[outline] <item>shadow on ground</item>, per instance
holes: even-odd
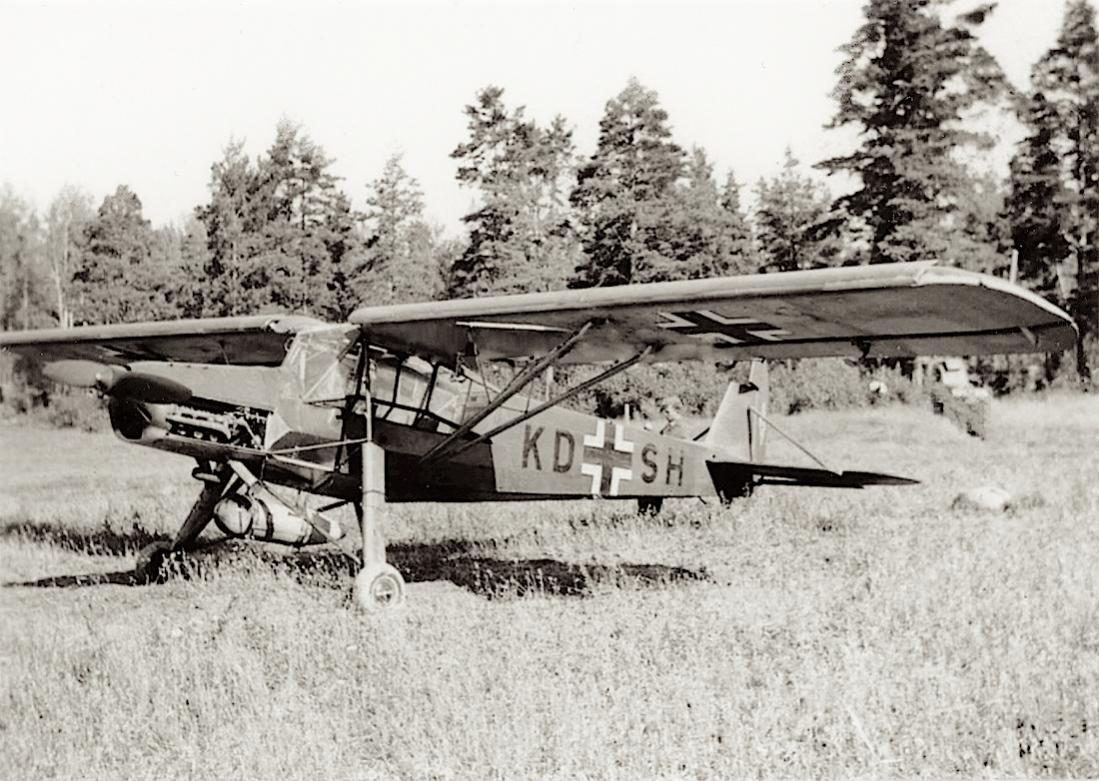
[[[82,529],[55,524],[0,520],[0,539],[19,538],[27,542],[43,544],[90,555],[109,556],[121,556],[130,555],[154,541],[169,539],[166,535],[149,531],[136,522],[127,530],[121,531],[105,525],[95,529]]]
[[[411,582],[447,581],[487,598],[513,597],[533,593],[562,596],[587,596],[595,586],[608,584],[623,588],[642,588],[707,579],[706,572],[658,564],[575,564],[546,558],[519,560],[488,555],[498,546],[495,541],[448,540],[431,543],[398,543],[388,546],[388,559]],[[275,551],[239,542],[229,542],[185,555],[168,566],[169,577],[191,578],[214,562],[240,561],[243,566],[269,565],[273,571],[284,573],[305,584],[347,586],[359,565],[335,551]],[[151,542],[166,538],[135,525],[130,532],[120,532],[105,528],[92,531],[25,523],[0,523],[0,539],[15,537],[94,555],[130,555]],[[24,582],[4,583],[5,587],[73,588],[100,585],[148,585],[148,579],[130,569],[116,572],[52,576]]]

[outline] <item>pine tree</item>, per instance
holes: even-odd
[[[244,153],[242,144],[231,141],[222,160],[212,166],[210,203],[196,208],[196,215],[205,227],[208,249],[205,278],[197,287],[192,303],[207,315],[232,315],[272,309],[311,313],[323,317],[340,317],[342,300],[347,298],[345,260],[355,247],[354,221],[348,198],[338,189],[336,177],[330,172],[331,160],[297,125],[283,121],[277,126],[275,142],[254,165]]]
[[[760,180],[757,185],[757,204],[755,220],[762,259],[761,270],[770,272],[817,268],[839,264],[841,245],[835,233],[834,223],[830,221],[829,194],[823,186],[798,171],[798,162],[787,147],[782,173],[768,181]]]
[[[664,211],[660,219],[660,230],[653,233],[645,250],[644,281],[663,281],[712,277],[749,272],[753,264],[748,226],[739,206],[739,191],[734,179],[727,183],[726,193],[721,193],[713,176],[713,167],[702,148],[694,147],[686,164],[685,178],[667,193],[661,201]]]
[[[962,120],[973,107],[994,100],[1004,89],[1003,75],[992,57],[981,47],[971,30],[988,16],[993,6],[984,6],[962,16],[957,24],[944,24],[940,17],[946,4],[940,0],[869,0],[864,9],[866,20],[842,50],[847,57],[838,70],[839,80],[833,94],[840,107],[829,127],[855,126],[863,139],[859,149],[852,154],[823,161],[818,166],[830,172],[847,172],[859,178],[860,188],[835,200],[834,211],[862,220],[869,230],[870,262],[904,261],[943,257],[958,244],[951,235],[965,230],[970,221],[958,211],[971,182],[967,169],[957,156],[960,147],[987,148],[992,142],[986,135],[966,129]]]
[[[349,268],[348,290],[352,293],[344,308],[348,312],[358,305],[375,305],[430,300],[438,296],[441,276],[435,269],[434,238],[432,230],[425,222],[423,196],[418,182],[405,171],[399,154],[389,158],[381,175],[369,185],[368,209],[363,218],[363,241]]]
[[[178,316],[175,296],[179,283],[177,276],[179,269],[151,260],[154,235],[149,222],[143,217],[141,201],[127,186],[121,185],[103,201],[94,218],[87,224],[84,235],[84,249],[74,276],[77,299],[74,318],[78,323],[94,324],[166,319]]]
[[[556,117],[547,129],[526,118],[523,106],[509,112],[503,101],[503,89],[489,86],[478,93],[476,103],[467,106],[469,140],[459,145],[450,155],[461,162],[456,177],[463,184],[480,190],[481,206],[463,218],[470,231],[468,245],[449,270],[449,295],[465,296],[563,287],[569,271],[578,258],[578,248],[571,234],[568,216],[561,193],[574,172],[572,134],[562,117]]]
[[[341,315],[339,300],[345,297],[342,263],[353,244],[354,223],[349,200],[337,186],[337,178],[330,170],[332,159],[295,124],[284,120],[277,126],[275,142],[258,165],[258,197],[266,212],[257,260],[268,281],[272,304],[280,308],[335,318]]]
[[[1069,0],[1056,45],[1039,60],[1032,74],[1033,85],[1053,112],[1049,120],[1052,148],[1060,152],[1063,188],[1059,200],[1066,213],[1058,229],[1069,246],[1069,255],[1075,266],[1075,284],[1068,305],[1083,334],[1077,352],[1078,369],[1082,377],[1090,377],[1083,337],[1093,338],[1099,330],[1099,172],[1099,37],[1096,30],[1095,11],[1087,0]],[[1031,123],[1036,126],[1042,117]]]
[[[729,170],[721,193],[720,206],[726,214],[726,228],[730,244],[730,255],[738,260],[731,266],[721,271],[725,274],[747,273],[756,270],[759,264],[754,248],[753,231],[741,203],[740,186],[733,171]]]
[[[618,285],[663,278],[676,258],[667,254],[674,240],[669,222],[673,212],[674,191],[685,170],[685,152],[671,140],[667,113],[659,106],[657,94],[632,78],[626,88],[606,105],[595,154],[578,171],[577,184],[569,199],[576,210],[580,236],[585,253],[572,284],[577,287]]]
[[[255,167],[243,150],[243,142],[231,141],[226,148],[222,159],[211,166],[210,203],[196,207],[195,216],[203,226],[207,242],[204,272],[196,281],[192,291],[197,311],[205,316],[231,316],[254,311],[270,300],[263,289],[246,282],[252,279],[252,262],[256,253],[257,235],[266,218],[261,212],[258,200],[259,181]]]
[[[1061,125],[1055,109],[1048,103],[1042,93],[1036,93],[1024,102],[1022,118],[1030,133],[1021,143],[1010,164],[1010,192],[1005,203],[1005,212],[1011,226],[1010,231],[1013,248],[1018,254],[1018,272],[1021,281],[1042,294],[1062,304],[1067,304],[1067,289],[1063,283],[1065,265],[1071,254],[1067,211],[1064,206],[1068,196],[1063,180],[1061,158],[1055,146]]]

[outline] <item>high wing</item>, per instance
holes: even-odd
[[[141,361],[169,361],[254,366],[278,366],[284,358],[287,342],[297,331],[321,324],[313,318],[290,315],[259,315],[253,316],[152,322],[0,333],[0,347],[26,357],[46,362],[67,361],[91,361],[98,364],[125,365]]]
[[[451,363],[472,351],[486,360],[519,360],[544,354],[583,328],[583,336],[560,361],[564,363],[602,363],[626,359],[649,347],[646,361],[776,359],[832,356],[871,357],[1064,351],[1074,344],[1077,331],[1066,313],[1031,292],[1001,279],[928,262],[920,262],[804,271],[378,307],[359,308],[349,319],[363,328],[371,342],[391,350]]]
[[[546,354],[581,329],[584,335],[559,361],[563,363],[602,363],[625,360],[647,349],[646,361],[772,359],[830,356],[872,357],[1060,351],[1072,347],[1077,333],[1068,315],[1029,291],[1000,279],[927,262],[830,269],[365,308],[356,309],[349,321],[362,327],[372,343],[396,352],[417,355],[451,365],[472,350],[486,360],[519,360]],[[125,366],[142,360],[261,366],[279,365],[291,335],[320,323],[310,317],[278,314],[0,333],[0,348],[43,361],[81,360]]]

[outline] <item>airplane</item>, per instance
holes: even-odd
[[[298,545],[333,543],[362,565],[352,585],[355,604],[368,609],[398,605],[405,599],[405,580],[387,561],[381,522],[386,502],[522,501],[595,497],[632,500],[651,512],[667,497],[704,497],[727,502],[765,484],[859,488],[917,482],[881,473],[790,466],[765,462],[766,433],[783,433],[767,416],[767,361],[830,356],[853,358],[1064,351],[1074,344],[1077,330],[1067,314],[1038,296],[1001,279],[924,261],[360,308],[344,323],[326,323],[307,316],[278,314],[95,326],[0,333],[0,347],[40,364],[46,375],[60,383],[96,389],[107,397],[111,426],[121,440],[191,457],[202,491],[171,541],[155,543],[139,553],[138,572],[156,580],[168,555],[193,549],[200,534],[212,523],[224,536]],[[635,422],[602,419],[559,405],[636,364],[683,360],[752,361],[748,382],[731,382],[708,429],[693,439],[657,432]],[[597,365],[598,373],[567,388],[533,392],[550,368],[579,364]],[[361,552],[330,511],[352,504],[361,530]],[[485,376],[502,365],[513,373],[497,388]],[[298,500],[305,493],[331,500],[315,510]]]

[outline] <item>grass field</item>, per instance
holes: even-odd
[[[392,507],[389,529],[392,559],[410,580],[408,605],[393,614],[363,616],[349,608],[350,577],[340,560],[326,553],[292,554],[235,544],[198,557],[166,584],[137,586],[128,579],[135,548],[175,529],[197,491],[186,460],[124,445],[108,436],[9,426],[0,432],[0,778],[635,778],[965,776],[1093,776],[1099,773],[1099,397],[997,402],[988,440],[973,440],[924,410],[896,407],[795,416],[782,422],[837,465],[894,472],[923,479],[922,486],[848,491],[767,488],[727,509],[683,501],[650,519],[616,503]],[[1014,510],[1000,515],[950,509],[962,489],[998,483],[1021,499]]]

